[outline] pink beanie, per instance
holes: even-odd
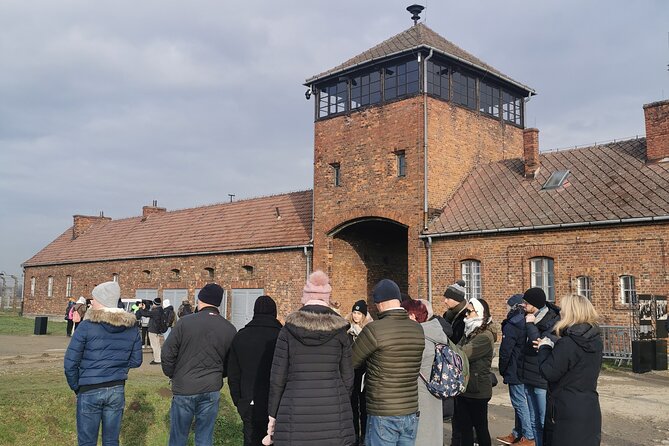
[[[320,300],[328,304],[332,289],[329,283],[329,279],[326,273],[320,270],[317,270],[310,275],[303,289],[303,294],[301,302],[304,304],[311,300]]]

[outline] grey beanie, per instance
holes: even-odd
[[[444,297],[452,299],[458,302],[464,302],[466,293],[465,288],[465,281],[461,279],[453,284],[448,286],[444,293]]]

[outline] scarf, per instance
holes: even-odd
[[[467,337],[475,330],[480,327],[483,323],[483,319],[482,315],[474,318],[466,318],[464,319],[465,325],[465,336]]]

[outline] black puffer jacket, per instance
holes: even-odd
[[[559,314],[560,308],[552,304],[547,302],[548,311],[540,321],[526,324],[527,336],[527,340],[522,351],[521,368],[519,376],[523,384],[531,385],[538,388],[547,389],[547,383],[540,373],[537,352],[533,344],[534,340],[545,337],[556,338],[553,332],[553,328],[560,318]]]
[[[217,307],[207,306],[197,313],[180,319],[176,324],[161,350],[162,364],[162,370],[172,381],[172,390],[175,395],[191,395],[210,392],[219,391],[223,384],[223,379],[227,374],[226,366],[229,350],[236,331],[233,325],[220,315]]]
[[[597,390],[597,383],[602,361],[603,344],[598,327],[587,324],[579,324],[568,328],[552,349],[547,346],[541,346],[538,354],[541,373],[547,379],[550,390],[547,405],[544,437],[546,446],[599,446],[601,442],[601,414]]]
[[[285,326],[281,331],[277,340],[271,373],[268,411],[270,416],[277,418],[273,440],[275,446],[289,445],[294,446],[344,446],[353,445],[355,441],[352,411],[350,400],[353,385],[354,375],[351,359],[351,341],[347,333],[348,322],[329,308],[321,305],[307,305],[287,317]]]
[[[162,332],[159,327],[160,327],[160,321],[164,312],[165,311],[161,305],[154,304],[150,309],[138,309],[135,313],[135,315],[138,320],[142,317],[149,317],[148,332],[158,334],[162,334]]]
[[[527,337],[525,319],[525,313],[521,310],[513,310],[508,313],[507,318],[501,323],[502,331],[502,339],[499,350],[499,371],[503,378],[505,384],[512,385],[522,384],[519,375],[519,365],[522,355],[522,351],[525,345]]]

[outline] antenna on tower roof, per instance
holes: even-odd
[[[414,21],[414,25],[416,25],[420,19],[419,13],[420,14],[425,8],[424,6],[416,4],[414,4],[410,6],[405,9],[412,14],[412,20]]]

